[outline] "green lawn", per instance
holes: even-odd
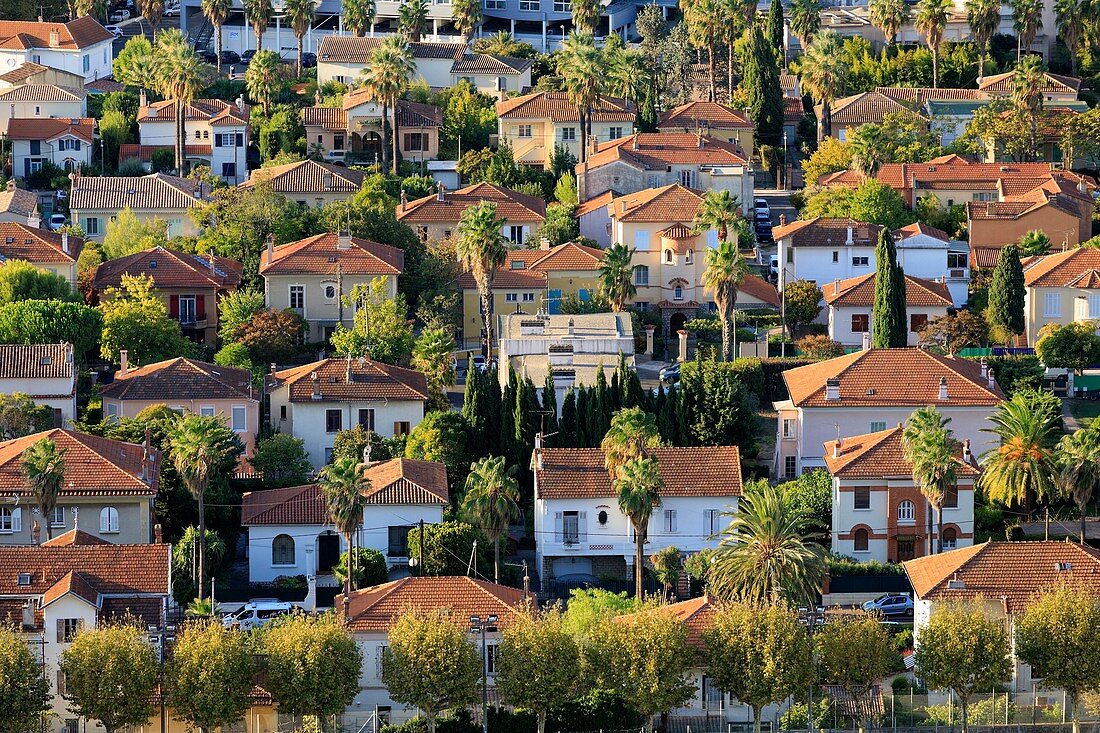
[[[1072,414],[1076,417],[1083,427],[1088,427],[1095,418],[1100,417],[1100,401],[1070,400],[1070,407]]]

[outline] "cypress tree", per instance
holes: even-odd
[[[516,395],[518,387],[518,379],[514,370],[509,366],[509,378],[507,384],[502,391],[500,409],[500,418],[499,451],[496,455],[511,457],[515,455],[515,438],[517,429],[515,420],[516,408]]]
[[[484,422],[485,428],[484,438],[485,451],[482,457],[489,455],[505,455],[506,443],[503,438],[502,431],[502,402],[503,396],[499,381],[499,367],[495,366],[479,376],[481,380],[480,394],[483,398],[482,403],[485,416]]]
[[[1001,249],[996,267],[993,274],[989,290],[989,299],[988,304],[990,325],[1012,334],[1022,334],[1025,328],[1025,289],[1024,276],[1018,248],[1015,244],[1010,244]]]
[[[569,387],[564,394],[561,411],[561,415],[558,430],[559,434],[555,438],[554,445],[560,447],[578,447],[576,431],[577,427],[577,396],[573,387]]]
[[[597,431],[593,434],[598,445],[609,428],[614,409],[614,398],[609,388],[603,364],[598,365],[596,377],[596,390],[598,402],[600,408],[597,417]]]
[[[784,54],[784,17],[782,4],[781,0],[772,0],[767,18],[767,28],[768,34],[767,39],[773,48],[780,54]]]
[[[877,348],[903,347],[907,345],[907,338],[904,278],[898,265],[896,248],[892,234],[887,227],[881,227],[876,250],[876,268],[872,323],[872,345]]]
[[[638,113],[638,128],[640,132],[655,132],[657,128],[656,91],[655,86],[655,82],[651,82],[646,88],[641,107]]]
[[[589,390],[583,386],[577,387],[576,398],[576,412],[575,447],[590,447],[588,432],[589,418]]]
[[[749,108],[756,126],[755,137],[757,145],[769,145],[775,147],[781,145],[784,119],[783,97],[779,79],[778,65],[773,50],[769,45],[759,25],[755,25],[751,33],[750,42],[744,69],[743,82],[747,97]]]
[[[606,432],[602,427],[603,423],[603,394],[598,385],[587,389],[587,408],[585,432],[587,441],[585,447],[594,447],[599,445]]]
[[[542,397],[542,411],[546,413],[544,421],[540,424],[545,426],[543,429],[545,434],[549,434],[558,432],[558,410],[556,394],[554,387],[553,375],[552,370],[548,368],[546,379],[544,383]],[[554,437],[545,439],[544,444],[549,445],[553,444]]]

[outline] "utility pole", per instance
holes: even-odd
[[[486,633],[490,630],[496,631],[495,626],[498,619],[497,615],[489,615],[484,620],[479,616],[470,616],[470,631],[475,634],[480,632],[481,640],[482,664],[482,733],[488,733],[488,719],[487,715],[488,705],[488,692],[487,688],[488,674],[488,659]]]

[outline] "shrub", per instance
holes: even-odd
[[[795,345],[800,355],[808,359],[824,360],[844,355],[845,349],[841,343],[831,339],[826,335],[819,334],[806,336],[796,341]]]
[[[841,555],[830,555],[828,559],[829,574],[833,577],[869,575],[904,575],[903,565],[898,564],[883,563],[878,561],[859,562],[853,558]]]
[[[119,176],[135,177],[145,175],[146,172],[144,164],[138,157],[130,157],[121,162],[117,170]]]

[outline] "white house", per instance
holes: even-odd
[[[250,107],[240,98],[231,104],[219,99],[196,99],[187,106],[184,117],[184,129],[186,144],[186,157],[190,162],[208,165],[213,175],[230,184],[238,184],[248,179],[247,145],[250,138],[249,119]],[[123,146],[119,159],[136,156],[145,159],[155,149],[174,149],[177,140],[176,121],[176,102],[171,100],[145,104],[144,96],[137,116],[141,146]]]
[[[851,278],[823,285],[822,290],[827,307],[828,338],[847,346],[858,346],[872,334],[875,285],[875,273],[868,273]],[[952,305],[951,295],[944,283],[910,276],[906,274],[904,278],[906,286],[906,326],[908,334],[908,346],[918,346],[920,332],[932,319],[944,316]]]
[[[248,492],[242,500],[242,525],[248,528],[249,578],[252,583],[269,583],[281,576],[329,574],[347,549],[344,539],[338,534],[318,483],[303,486]],[[405,567],[408,561],[407,538],[409,530],[419,522],[431,524],[440,522],[449,497],[445,465],[434,462],[399,458],[388,461],[371,463],[363,473],[370,482],[370,489],[364,492],[365,503],[361,525],[355,539],[360,548],[377,550],[385,555],[391,567]]]
[[[635,548],[629,519],[621,513],[604,462],[604,453],[598,448],[537,448],[534,457],[536,559],[543,581],[565,578],[590,580],[607,574],[629,579],[633,572]],[[688,555],[715,545],[709,538],[723,526],[722,512],[735,512],[742,489],[739,449],[735,446],[658,448],[652,451],[665,484],[661,494],[661,505],[651,516],[645,553],[647,557],[668,546],[675,546]]]
[[[306,449],[315,468],[319,468],[330,462],[335,438],[340,431],[359,425],[384,437],[407,434],[422,420],[428,395],[426,379],[423,373],[361,358],[355,359],[330,358],[272,373],[268,377],[267,392],[270,396],[270,422],[272,428],[304,440]]]
[[[0,21],[0,71],[8,71],[28,62],[80,75],[87,82],[111,76],[112,71],[114,35],[90,15],[67,22]]]
[[[0,345],[0,394],[24,393],[28,395],[38,405],[52,410],[54,427],[65,427],[76,418],[76,387],[78,371],[74,364],[73,346],[68,343],[53,344],[12,344]]]
[[[892,426],[882,431],[830,441],[824,445],[825,461],[832,478],[832,507],[831,546],[833,552],[863,561],[901,562],[937,552],[972,545],[974,533],[974,489],[980,472],[968,441],[961,444],[955,467],[956,485],[945,493],[940,516],[936,517],[912,475],[912,464],[905,459],[901,426]]]
[[[0,133],[6,133],[10,121],[14,119],[29,119],[41,121],[53,118],[64,119],[78,119],[87,117],[87,93],[81,89],[72,89],[52,84],[23,84],[13,87],[0,89]]]
[[[12,142],[12,165],[17,174],[25,178],[40,170],[48,162],[68,172],[90,167],[95,143],[95,121],[90,118],[16,118],[8,120],[7,138]]]
[[[830,440],[881,431],[906,421],[914,410],[933,404],[944,417],[952,419],[950,426],[957,440],[970,440],[975,452],[979,454],[996,442],[984,429],[989,425],[988,418],[1005,397],[985,364],[962,358],[938,355],[915,348],[881,349],[868,348],[829,360],[785,371],[782,375],[790,398],[774,403],[778,418],[774,475],[783,478],[794,478],[806,471],[825,466],[823,445]]]

